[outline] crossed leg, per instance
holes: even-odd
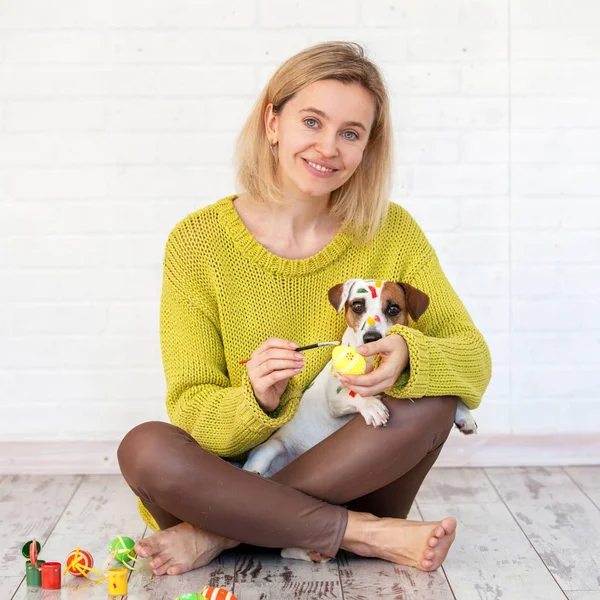
[[[439,566],[453,540],[456,522],[450,518],[427,524],[380,517],[405,517],[426,474],[434,462],[451,429],[456,408],[456,397],[423,397],[415,402],[390,398],[384,400],[390,411],[390,420],[385,428],[372,429],[359,415],[331,436],[304,454],[268,480],[244,471],[205,451],[185,432],[167,423],[148,423],[140,425],[127,435],[119,448],[119,460],[124,477],[152,514],[162,529],[136,546],[140,556],[153,556],[151,564],[157,573],[176,574],[207,563],[224,549],[242,542],[258,546],[306,548],[333,557],[340,546],[364,555],[377,556],[428,570]],[[379,549],[365,547],[365,531],[371,541],[378,539]]]

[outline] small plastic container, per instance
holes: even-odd
[[[42,566],[41,577],[42,589],[50,590],[59,589],[61,588],[61,562],[45,562]]]
[[[113,597],[126,595],[128,590],[128,569],[121,567],[113,568],[108,570],[108,595]]]
[[[38,559],[37,563],[39,568],[39,569],[29,561],[26,561],[26,583],[28,587],[41,587],[41,565],[46,562]]]

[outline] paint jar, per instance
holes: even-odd
[[[128,569],[121,567],[116,568],[112,568],[108,570],[108,596],[119,596],[127,594],[128,582]]]
[[[42,589],[61,589],[61,562],[45,562],[42,566],[41,577]]]
[[[37,562],[39,569],[29,561],[26,561],[26,582],[27,586],[32,587],[41,587],[41,566],[45,561],[37,559],[39,560]]]

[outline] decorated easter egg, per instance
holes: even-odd
[[[86,551],[78,548],[69,553],[66,559],[67,572],[75,576],[83,576],[83,573],[92,568],[94,563],[92,555]]]
[[[364,374],[366,369],[366,359],[353,348],[346,346],[340,345],[334,347],[332,353],[332,360],[335,370],[342,375],[357,375]]]
[[[206,586],[201,590],[201,597],[203,597],[207,600],[237,600],[236,596],[235,596],[229,591],[222,588],[218,588]]]
[[[133,559],[136,554],[134,550],[135,543],[134,540],[128,537],[119,536],[119,537],[113,539],[110,544],[109,551],[114,554],[114,559],[119,562],[123,563],[127,563]]]

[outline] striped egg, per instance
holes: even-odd
[[[236,596],[233,595],[233,593],[222,588],[218,588],[206,586],[201,590],[202,597],[203,596],[208,600],[237,600]]]
[[[94,563],[92,555],[88,552],[80,549],[76,549],[69,553],[65,561],[69,573],[75,576],[83,576],[82,572],[77,568],[77,564],[81,566],[84,573],[88,568],[92,568]]]

